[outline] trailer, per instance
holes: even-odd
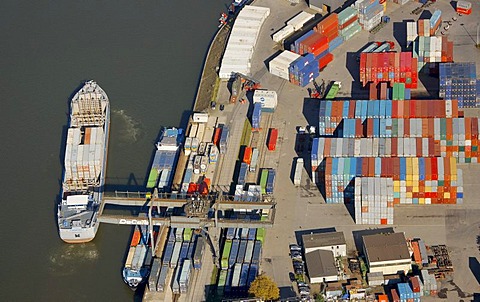
[[[234,239],[235,235],[235,228],[227,228],[226,233],[226,238],[227,240],[231,240]]]
[[[325,99],[334,99],[336,96],[338,92],[341,88],[341,82],[337,81],[334,81],[329,90],[326,96],[325,95]]]
[[[156,291],[157,282],[161,267],[161,260],[158,258],[154,258],[153,261],[152,268],[151,266],[150,274],[148,280],[149,291]]]
[[[236,262],[238,252],[239,248],[240,242],[238,239],[234,239],[232,242],[231,252],[230,253],[228,263],[228,267],[231,268]]]
[[[237,263],[242,263],[245,257],[246,250],[247,246],[247,241],[243,240],[241,241],[240,242],[239,248],[238,250],[238,254],[236,260]]]
[[[177,267],[177,264],[179,259],[182,246],[182,242],[177,241],[175,243],[171,259],[170,263],[170,267],[173,268]]]
[[[200,269],[201,267],[203,254],[204,246],[204,237],[202,236],[198,236],[196,242],[195,248],[193,256],[193,263],[194,269]]]
[[[266,189],[266,194],[272,195],[273,194],[275,181],[276,173],[274,169],[269,169],[268,174],[267,181],[265,189]]]
[[[255,172],[259,156],[259,150],[257,148],[253,148],[251,160],[250,166],[249,167],[249,171],[251,172]]]
[[[262,243],[260,240],[256,240],[254,244],[253,252],[252,254],[251,263],[259,263],[261,258]]]
[[[171,282],[171,287],[172,291],[174,294],[178,294],[180,293],[179,278],[181,271],[180,267],[177,267],[175,270],[174,275]]]
[[[262,171],[260,179],[261,192],[262,194],[266,194],[266,189],[268,174],[269,169],[262,169]]]
[[[294,177],[294,185],[296,186],[300,186],[302,177],[303,167],[304,163],[303,158],[297,158],[296,163]]]
[[[173,253],[175,242],[171,241],[168,241],[164,250],[162,261],[163,265],[170,265],[171,260]]]
[[[256,236],[256,228],[249,228],[248,235],[247,239],[250,240],[255,240]]]
[[[230,267],[229,263],[229,259],[232,247],[232,240],[226,240],[224,245],[221,260],[221,266],[222,270],[225,270],[229,268]]]
[[[184,261],[179,278],[179,281],[180,293],[186,293],[188,290],[188,286],[189,284],[191,271],[192,267],[191,260],[188,259]]]
[[[166,280],[167,274],[169,269],[168,266],[162,265],[164,266],[161,266],[159,275],[158,280],[156,286],[156,291],[161,292],[162,292],[165,290]]]
[[[247,245],[245,255],[243,261],[245,263],[250,263],[252,258],[255,242],[251,240],[250,239],[247,243]]]

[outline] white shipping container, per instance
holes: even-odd
[[[296,31],[292,25],[287,25],[272,35],[272,38],[274,42],[278,43],[282,41],[288,37]]]
[[[314,15],[306,12],[304,11],[301,12],[288,21],[287,20],[287,25],[289,25],[293,26],[294,30],[298,30],[302,28],[305,23],[314,18]]]
[[[277,104],[277,95],[276,91],[270,90],[255,90],[253,97],[253,103],[260,103],[262,104],[262,108],[276,108]]]

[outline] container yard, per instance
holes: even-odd
[[[185,138],[174,152],[176,171],[161,166],[171,164],[168,158],[157,162],[148,175],[147,186],[154,196],[199,197],[186,205],[163,205],[160,214],[169,217],[170,231],[164,238],[160,254],[154,257],[144,300],[200,301],[215,297],[239,298],[247,295],[248,287],[261,271],[271,276],[282,290],[282,298],[313,294],[314,285],[308,293],[288,280],[292,265],[287,243],[295,243],[303,231],[334,228],[345,233],[349,254],[356,250],[356,232],[383,227],[392,227],[410,237],[420,237],[430,244],[445,244],[453,249],[447,258],[439,247],[433,255],[438,269],[445,269],[450,262],[456,271],[442,279],[428,270],[382,292],[400,299],[417,299],[428,294],[432,300],[443,294],[456,301],[459,293],[452,291],[451,278],[467,297],[475,290],[468,278],[467,252],[478,252],[475,241],[480,209],[473,196],[480,193],[474,184],[480,172],[478,165],[478,84],[476,66],[480,60],[464,28],[473,33],[473,16],[480,11],[480,4],[461,4],[455,8],[438,1],[429,5],[430,18],[406,17],[404,12],[428,8],[415,1],[361,1],[320,16],[303,2],[293,6],[288,1],[256,0],[253,6],[244,6],[232,23],[227,45],[217,66],[219,81],[214,105],[191,116],[185,131]],[[321,79],[338,84],[325,99],[310,99],[307,89]],[[205,202],[215,194],[238,204],[222,206],[211,212]],[[247,202],[261,203],[273,201],[274,207],[255,209]],[[234,85],[230,79],[237,79],[239,73],[247,75]],[[298,127],[314,130],[298,134]],[[255,78],[255,89],[245,83]],[[423,264],[422,253],[417,253],[417,260]],[[209,284],[213,290],[204,292]]]

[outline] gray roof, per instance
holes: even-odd
[[[337,269],[335,265],[335,260],[333,254],[334,253],[330,251],[320,250],[316,250],[305,254],[306,261],[306,265],[308,272],[310,278],[324,277],[335,276],[337,275]]]
[[[308,234],[302,235],[302,239],[304,248],[309,248],[320,247],[340,245],[345,245],[346,243],[345,238],[343,232],[327,232],[329,233],[324,233]]]
[[[408,249],[405,238],[404,233],[386,233],[382,234],[369,235],[363,236],[364,248],[367,257],[370,263],[371,262],[390,261],[395,260],[399,260],[410,259],[410,255]]]

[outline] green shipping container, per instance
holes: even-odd
[[[258,230],[257,228],[256,239],[257,240],[258,240],[262,242],[262,246],[264,244],[265,230],[264,228],[259,228]]]
[[[220,294],[223,294],[224,289],[226,282],[227,274],[227,270],[224,270],[220,271],[217,288],[217,292]]]
[[[193,230],[190,228],[185,228],[184,230],[183,237],[184,241],[191,241]]]
[[[268,169],[262,169],[262,171],[260,181],[261,190],[262,194],[266,194],[266,186],[268,175]]]
[[[232,241],[230,240],[226,240],[226,242],[225,242],[222,254],[221,262],[221,266],[222,270],[224,270],[228,269],[228,262],[232,244]]]
[[[156,168],[152,168],[149,175],[146,187],[148,189],[154,188],[156,185],[159,174],[157,169]]]

